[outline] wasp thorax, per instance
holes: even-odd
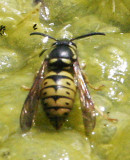
[[[56,46],[56,48],[54,48],[51,52],[49,56],[49,65],[52,66],[60,68],[72,66],[74,53],[72,51],[69,47],[68,45],[58,45],[60,46]]]
[[[51,58],[63,58],[72,59],[73,55],[73,53],[69,47],[70,46],[64,45],[58,45],[60,46],[56,46],[56,48],[52,50],[49,56]]]

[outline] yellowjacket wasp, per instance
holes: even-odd
[[[28,131],[32,126],[36,112],[38,107],[38,103],[40,99],[43,105],[44,110],[46,114],[50,120],[51,124],[58,130],[62,125],[69,113],[72,109],[76,92],[76,86],[74,82],[75,77],[77,81],[77,86],[80,94],[80,98],[82,111],[83,120],[86,133],[89,134],[94,129],[96,120],[95,108],[87,87],[87,83],[81,70],[79,65],[77,51],[77,45],[72,41],[79,39],[95,35],[105,35],[104,33],[96,32],[83,35],[77,37],[69,40],[58,40],[48,35],[38,32],[34,32],[29,35],[40,35],[54,40],[56,42],[52,44],[52,49],[49,55],[47,55],[36,77],[28,95],[25,101],[21,112],[20,121],[20,126],[23,131]]]

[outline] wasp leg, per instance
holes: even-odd
[[[103,113],[99,108],[95,106],[96,111],[105,119],[111,122],[117,122],[118,120],[119,119],[114,119],[109,117],[108,115]]]
[[[93,89],[98,91],[103,90],[101,89],[105,86],[103,85],[102,85],[98,87],[94,87],[89,81],[87,76],[83,71],[84,68],[85,70],[86,65],[83,61],[83,64],[81,65],[82,73],[86,83],[90,86],[89,87]],[[103,113],[100,109],[95,106],[94,105],[95,110],[105,119],[111,122],[116,122],[119,120],[111,118],[106,114]]]
[[[85,73],[82,72],[84,78],[86,82],[89,86],[91,88],[97,91],[103,90],[101,89],[106,85],[102,85],[98,87],[94,87],[89,81],[88,78]]]
[[[30,91],[31,88],[28,87],[24,85],[22,85],[21,88],[22,89],[25,91]]]
[[[103,90],[101,89],[105,86],[103,85],[102,85],[98,87],[94,87],[89,81],[87,76],[84,72],[83,70],[86,68],[86,64],[85,61],[82,61],[80,64],[81,70],[84,78],[86,82],[89,86],[91,88],[98,91]]]
[[[22,85],[21,88],[22,89],[25,91],[30,91],[31,88],[27,87],[29,86]],[[38,73],[38,71],[37,71],[34,76],[33,80],[35,80]]]

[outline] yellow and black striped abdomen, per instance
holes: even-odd
[[[76,91],[76,87],[74,83],[74,78],[72,74],[70,72],[66,71],[62,71],[58,72],[58,73],[54,71],[51,71],[46,74],[42,85],[41,96],[41,97],[45,112],[46,112],[48,117],[51,119],[62,118],[62,119],[67,116],[71,109],[72,109],[74,101]],[[59,124],[56,124],[56,128],[60,127]],[[61,119],[60,122],[58,119],[59,122],[56,123],[61,123]]]

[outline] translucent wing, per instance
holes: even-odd
[[[95,112],[94,103],[93,103],[87,87],[87,85],[85,81],[85,79],[80,68],[79,63],[78,61],[75,61],[73,65],[78,85],[78,87],[80,94],[80,99],[82,106],[82,112],[84,125],[86,134],[89,135],[92,131],[94,129],[96,120],[96,116]]]
[[[47,61],[44,61],[36,77],[29,93],[25,101],[21,112],[20,119],[20,124],[22,131],[26,132],[27,131],[30,129],[33,123],[34,117],[36,113],[37,109],[40,96],[40,89],[41,83],[43,79],[43,77],[44,71],[47,66]]]

